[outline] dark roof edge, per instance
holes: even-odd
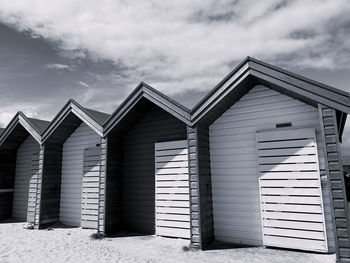
[[[248,56],[221,81],[217,85],[198,103],[192,108],[191,115],[192,115],[211,97],[228,81],[245,65],[248,64],[248,69],[254,70],[254,65],[250,65],[249,61],[281,73],[291,77],[310,84],[335,93],[341,96],[344,96],[350,98],[350,93],[330,86],[313,80],[291,72],[256,59]]]
[[[116,116],[126,110],[128,111],[127,106],[135,100],[140,99],[140,95],[142,97],[146,94],[153,99],[157,101],[157,98],[153,95],[155,94],[168,103],[174,106],[172,110],[180,115],[190,123],[190,116],[191,110],[186,107],[175,100],[167,96],[161,92],[157,90],[145,82],[138,83],[138,85],[117,108],[104,123],[103,126],[105,130],[108,133],[109,128],[115,120],[115,116]],[[181,111],[185,112],[189,116],[187,118],[178,112]]]
[[[144,82],[142,82],[138,85],[141,85],[146,88],[154,92],[158,95],[171,103],[175,105],[183,110],[188,113],[191,113],[191,110],[182,104],[166,95],[163,93],[154,88],[148,84]]]
[[[65,104],[59,111],[52,120],[48,127],[42,132],[43,139],[45,142],[48,133],[53,130],[59,125],[61,118],[63,118],[65,114],[63,113],[67,112],[72,111],[72,105],[76,106],[78,109],[82,111],[85,115],[96,123],[102,131],[103,129],[103,125],[101,125],[97,119],[91,114],[81,105],[76,101],[73,99],[69,99]],[[84,118],[80,118],[83,116],[77,116],[84,122],[85,122]]]
[[[0,143],[2,143],[9,135],[19,120],[19,117],[22,117],[25,122],[33,129],[36,134],[31,136],[36,137],[41,139],[41,135],[42,135],[38,129],[22,111],[18,111],[11,120],[8,124],[4,129],[0,135]],[[27,130],[30,134],[30,132],[27,128],[23,126],[23,128]]]
[[[219,89],[234,75],[250,60],[250,57],[248,56],[242,61],[228,74],[212,89],[210,90],[208,94],[204,97],[192,108],[191,113],[191,114],[194,112],[208,99]]]
[[[266,67],[282,73],[288,75],[292,77],[309,83],[331,91],[337,93],[341,95],[350,97],[350,93],[334,87],[325,84],[314,80],[309,78],[292,72],[276,66],[251,57],[247,57],[248,60],[256,63]]]
[[[186,107],[175,100],[167,96],[161,92],[154,88],[148,84],[144,82],[140,82],[137,86],[123,101],[117,108],[117,109],[113,111],[108,119],[104,122],[103,126],[105,126],[114,116],[116,114],[123,108],[127,105],[137,92],[141,91],[141,89],[145,88],[150,90],[166,100],[172,104],[180,108],[190,114],[191,110]]]

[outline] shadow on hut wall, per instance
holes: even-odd
[[[187,138],[186,125],[171,115],[155,105],[146,99],[142,99],[128,114],[111,132],[108,136],[107,157],[107,179],[106,216],[105,223],[107,235],[111,235],[115,237],[129,235],[136,235],[133,233],[138,233],[142,235],[155,235],[155,143],[165,141],[182,140]]]

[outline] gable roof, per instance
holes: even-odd
[[[45,130],[42,135],[43,142],[47,140],[51,134],[55,131],[56,128],[60,126],[60,125],[69,114],[72,113],[85,123],[97,133],[101,136],[103,136],[103,123],[108,119],[110,115],[106,113],[101,112],[89,109],[82,106],[79,103],[72,99],[70,99],[62,108],[58,113],[53,119],[50,124]]]
[[[8,137],[18,124],[19,124],[26,130],[27,130],[30,135],[33,136],[36,141],[40,144],[42,139],[41,135],[44,129],[48,126],[50,122],[48,121],[31,118],[26,117],[26,115],[22,112],[20,111],[16,113],[16,114],[6,127],[2,132],[0,136],[0,144],[1,146],[6,139]]]
[[[181,104],[165,95],[142,81],[133,91],[123,102],[111,115],[109,119],[105,122],[104,127],[105,131],[105,135],[107,135],[115,125],[119,123],[126,115],[129,112],[135,107],[140,100],[144,98],[166,111],[181,121],[189,125],[191,124],[190,119],[190,110]]]
[[[289,95],[300,98],[301,100],[308,101],[314,104],[320,103],[345,113],[350,113],[350,93],[332,87],[293,73],[250,57],[247,57],[231,72],[192,109],[191,116],[192,125],[201,120],[210,110],[217,106],[220,101],[230,94],[237,93],[236,95],[243,96],[241,95],[253,86],[243,85],[243,83],[249,82],[256,85],[261,84],[275,89]]]

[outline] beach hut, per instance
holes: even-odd
[[[41,134],[50,122],[26,117],[22,112],[18,112],[2,132],[0,138],[0,216],[0,220],[12,218],[16,220],[23,221],[34,222],[36,198],[37,196],[37,177],[39,158],[38,160],[41,140]]]
[[[195,106],[191,114],[193,144],[196,152],[193,161],[195,166],[190,176],[198,174],[197,190],[200,194],[198,199],[200,210],[199,224],[200,228],[199,237],[200,245],[203,249],[214,240],[250,246],[267,246],[324,252],[337,252],[338,259],[350,261],[349,221],[339,144],[342,140],[342,135],[347,114],[350,112],[350,100],[349,93],[339,90],[248,57],[213,89],[206,97]]]
[[[108,114],[85,108],[73,100],[69,100],[66,104],[54,118],[42,135],[43,149],[42,180],[39,218],[35,225],[40,227],[57,222],[60,222],[68,226],[88,228],[97,228],[98,208],[98,194],[100,185],[100,156],[101,150],[100,146],[103,133],[102,123],[108,118]]]
[[[119,231],[123,231],[149,235],[183,238],[190,239],[191,235],[190,226],[190,204],[189,181],[187,129],[190,117],[189,110],[154,89],[145,83],[141,83],[111,116],[104,126],[105,136],[102,146],[102,162],[106,164],[105,173],[101,173],[101,180],[107,183],[101,194],[106,202],[101,202],[100,227],[100,231],[110,234]]]

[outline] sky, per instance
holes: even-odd
[[[168,0],[131,1],[119,0],[54,0],[50,1],[36,0],[0,0],[0,126],[5,126],[19,109],[29,116],[50,120],[71,97],[84,106],[111,113],[142,80],[188,107],[192,107],[227,74],[248,55],[346,91],[350,91],[350,0],[266,0],[262,1],[244,0]],[[346,130],[350,132],[348,124]]]

